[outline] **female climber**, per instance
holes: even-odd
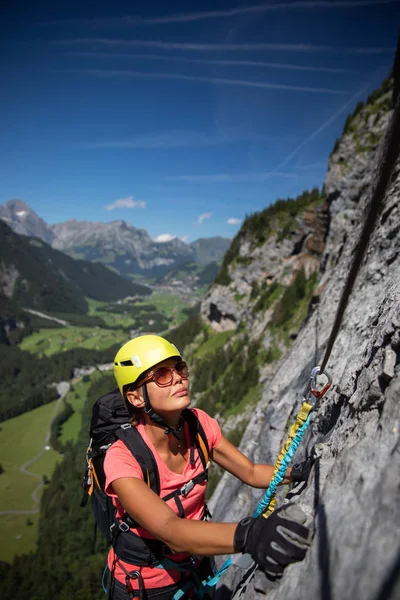
[[[109,585],[109,598],[124,600],[135,597],[161,600],[197,597],[211,597],[210,588],[204,588],[204,583],[213,571],[213,556],[240,552],[249,553],[270,579],[278,579],[287,564],[303,559],[311,539],[311,531],[301,522],[277,510],[268,518],[244,518],[238,523],[208,522],[205,501],[208,458],[246,484],[256,488],[267,488],[272,478],[274,466],[265,464],[254,464],[223,436],[217,421],[200,409],[190,408],[189,370],[176,347],[164,338],[154,335],[143,335],[130,340],[117,352],[114,362],[114,375],[131,415],[131,423],[151,452],[155,462],[152,478],[141,465],[142,461],[119,439],[107,451],[104,463],[106,490],[116,508],[116,540],[109,553],[108,564],[111,574]],[[300,465],[295,475],[289,468],[283,483],[301,480],[304,476]],[[156,477],[159,494],[154,491]]]

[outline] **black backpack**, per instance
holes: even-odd
[[[84,490],[81,506],[86,506],[89,495],[91,498],[92,508],[96,524],[109,544],[113,544],[117,555],[126,554],[127,545],[137,545],[132,532],[127,536],[128,529],[135,526],[135,522],[126,512],[121,521],[116,519],[114,506],[110,497],[104,492],[105,478],[103,466],[106,451],[118,439],[124,442],[127,447],[132,453],[142,469],[144,480],[154,492],[160,495],[160,480],[156,461],[153,454],[136,428],[129,424],[130,417],[127,406],[118,389],[116,388],[110,392],[100,397],[94,404],[90,429],[90,440],[86,456],[87,465],[82,484]],[[209,448],[207,438],[197,416],[190,409],[186,409],[181,412],[183,418],[189,426],[190,436],[190,462],[194,464],[194,448],[197,448],[203,465],[204,471],[174,492],[162,498],[165,502],[174,496],[178,508],[179,516],[184,517],[183,507],[179,496],[184,496],[198,483],[205,481],[208,477]],[[132,559],[135,564],[139,564]]]

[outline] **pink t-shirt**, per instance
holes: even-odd
[[[122,441],[118,440],[107,451],[104,463],[104,470],[106,478],[105,491],[112,499],[114,504],[117,508],[117,516],[121,517],[125,512],[113,490],[112,483],[119,478],[132,477],[144,480],[141,468],[131,452]],[[182,474],[173,473],[163,461],[147,435],[145,425],[141,423],[136,427],[155,457],[160,477],[160,496],[163,497],[176,490],[196,476],[203,472],[203,465],[195,447],[195,465],[191,465],[189,459],[189,452],[186,466]],[[139,567],[120,560],[116,561],[113,549],[111,548],[108,557],[108,565],[111,571],[114,567],[114,575],[117,580],[124,584],[126,575],[119,565],[120,562],[128,571],[140,570],[146,589],[158,588],[171,585],[180,581],[182,577],[182,572],[153,567]],[[179,496],[184,509],[185,518],[196,520],[201,520],[204,510],[206,481],[195,486],[186,497]],[[203,428],[208,441],[210,453],[220,442],[222,435],[218,422],[201,410],[194,408],[192,410],[198,418]],[[153,538],[144,528],[131,529],[131,531],[147,538]],[[167,501],[168,506],[177,514],[179,514],[175,500],[173,498]],[[179,561],[189,557],[187,553],[174,554],[174,560]],[[189,443],[190,435],[188,426],[186,422],[184,428],[186,438]],[[137,581],[134,581],[132,587],[137,590]]]

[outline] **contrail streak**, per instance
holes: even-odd
[[[56,40],[49,42],[55,45],[82,44],[97,44],[107,46],[118,46],[135,47],[158,48],[166,50],[205,51],[251,51],[262,50],[285,51],[308,52],[333,52],[349,54],[379,54],[389,52],[393,52],[395,48],[390,48],[378,47],[374,48],[360,47],[339,47],[327,45],[318,45],[297,43],[295,44],[271,43],[245,43],[229,44],[168,42],[156,40],[125,40],[105,38],[76,38],[72,39]]]
[[[272,177],[293,178],[297,178],[299,177],[297,173],[288,173],[273,171],[266,172],[255,172],[236,174],[232,174],[224,173],[220,174],[186,175],[169,176],[165,179],[186,182],[221,183],[229,183],[234,182],[253,183],[262,182]]]
[[[183,80],[197,82],[211,83],[223,85],[239,86],[266,89],[277,89],[299,91],[311,93],[344,94],[343,90],[324,88],[318,88],[312,87],[281,84],[243,80],[236,80],[221,78],[208,77],[170,73],[161,73],[120,70],[94,69],[83,69],[69,69],[62,72],[70,72],[86,74],[103,77],[130,77],[160,79],[170,79]]]
[[[70,51],[63,54],[70,56],[109,58],[118,58],[131,59],[171,61],[189,63],[228,66],[244,66],[272,68],[282,70],[308,71],[315,72],[342,73],[352,73],[356,72],[355,70],[338,68],[324,67],[319,67],[307,65],[300,65],[284,63],[278,63],[261,61],[243,60],[213,60],[179,57],[174,57],[162,55],[146,54],[133,54],[123,53],[80,51]]]
[[[306,145],[316,137],[323,131],[342,113],[351,105],[355,102],[354,101],[367,91],[371,84],[371,80],[370,82],[357,91],[350,99],[346,102],[328,119],[299,144],[284,160],[277,165],[275,170],[279,171],[282,167],[286,166],[299,151]]]
[[[33,23],[33,25],[50,25],[59,24],[88,25],[100,27],[106,26],[110,27],[131,28],[140,26],[191,22],[217,18],[232,17],[236,17],[242,15],[254,15],[266,13],[271,11],[309,9],[324,9],[349,8],[397,3],[399,0],[340,0],[333,2],[329,1],[309,0],[299,0],[301,1],[267,3],[224,10],[183,13],[150,18],[142,18],[128,15],[120,17],[108,18],[101,18],[74,19]]]

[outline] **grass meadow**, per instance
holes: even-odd
[[[121,329],[104,329],[89,327],[73,327],[69,327],[44,329],[30,335],[23,339],[20,345],[21,349],[40,356],[44,355],[48,356],[78,347],[96,350],[101,350],[110,347],[118,341],[122,342],[127,338],[127,334]]]
[[[33,457],[40,453],[55,410],[57,400],[0,424],[0,449],[1,463],[4,471],[0,476],[0,512],[8,510],[34,510],[40,507],[32,498],[32,493],[40,482],[39,478],[20,472],[20,467]],[[14,555],[34,551],[38,530],[39,513],[18,515],[12,514],[0,514],[0,560],[11,561]],[[94,379],[101,375],[96,370],[90,377],[86,376],[73,384],[65,398],[73,407],[74,413],[63,426],[60,438],[61,443],[76,441],[82,424],[81,416],[88,389]],[[62,458],[59,453],[51,448],[43,453],[37,460],[28,466],[27,470],[39,476],[50,479],[57,463]],[[114,383],[110,372],[110,389]],[[82,469],[84,466],[84,457],[82,457]],[[39,491],[39,499],[44,488]],[[61,402],[58,409],[62,408]]]
[[[38,508],[38,504],[32,499],[32,494],[40,481],[38,478],[20,471],[21,466],[41,451],[46,434],[54,412],[57,400],[0,424],[0,453],[2,466],[4,471],[0,476],[0,511],[13,510],[34,510]],[[25,515],[6,515],[0,514],[0,560],[11,560],[15,554],[33,550],[37,534],[38,513]],[[45,451],[41,458],[26,468],[40,477],[44,475],[50,479],[60,455],[52,449]]]

